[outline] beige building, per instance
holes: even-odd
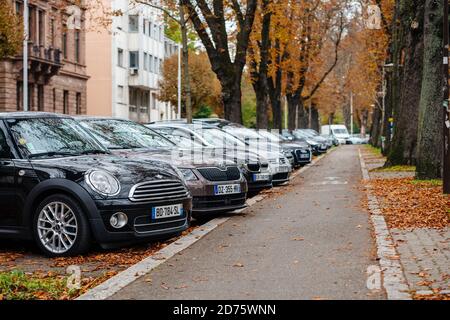
[[[73,6],[72,1],[56,0],[43,1],[39,0],[29,0],[30,25],[29,42],[29,60],[28,64],[29,76],[28,82],[29,86],[29,110],[55,112],[69,114],[86,114],[86,86],[88,78],[86,71],[84,12],[80,8]],[[0,112],[23,111],[23,82],[22,75],[23,71],[22,52],[16,56],[0,60]],[[17,14],[23,16],[23,2],[19,0],[12,0],[11,3]]]
[[[87,93],[87,113],[91,115],[111,116],[145,122],[177,118],[176,110],[169,104],[158,100],[159,82],[162,77],[162,65],[167,53],[174,53],[173,44],[168,43],[164,33],[164,22],[159,11],[148,6],[135,4],[128,0],[104,0],[104,9],[124,13],[112,18],[112,23],[106,27],[99,25],[89,25],[87,36],[87,65],[90,78]]]

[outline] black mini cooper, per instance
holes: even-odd
[[[188,227],[192,208],[192,198],[179,172],[170,165],[160,161],[144,162],[116,157],[112,155],[87,133],[86,133],[73,118],[44,113],[9,113],[0,115],[0,236],[11,238],[34,239],[42,251],[50,256],[63,256],[79,254],[86,251],[93,239],[105,248],[151,238],[166,237],[180,233]]]

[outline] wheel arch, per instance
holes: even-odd
[[[47,197],[56,194],[62,194],[70,197],[77,201],[78,203],[84,211],[88,220],[99,218],[100,216],[94,201],[90,195],[85,189],[75,182],[63,179],[49,179],[35,186],[28,196],[24,206],[23,224],[27,229],[31,230],[32,220],[37,206]]]

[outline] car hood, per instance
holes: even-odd
[[[97,169],[106,171],[116,177],[119,181],[121,185],[121,192],[117,197],[127,198],[130,188],[136,184],[148,181],[161,180],[177,180],[181,181],[181,179],[173,167],[166,163],[156,160],[144,161],[137,159],[129,159],[108,154],[103,155],[90,155],[73,157],[36,160],[30,161],[38,177],[41,181],[53,178],[58,178],[67,179],[79,183],[85,187],[88,191],[92,191],[84,182],[85,173],[93,169]]]
[[[296,149],[309,148],[309,145],[305,142],[299,141],[294,143],[292,142],[284,142],[280,145],[282,145],[282,148],[289,149]]]

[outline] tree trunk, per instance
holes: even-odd
[[[318,132],[320,132],[320,125],[319,112],[315,105],[313,105],[311,109],[311,129],[315,130]]]
[[[368,123],[369,115],[369,111],[366,109],[364,109],[361,113],[360,127],[360,131],[361,137],[365,137],[366,136],[366,132]]]
[[[343,112],[344,122],[347,128],[350,128],[351,120],[351,114],[350,105],[346,103],[342,106]]]
[[[288,127],[289,131],[292,131],[296,129],[296,119],[297,107],[299,103],[299,100],[297,95],[293,94],[288,94],[286,95],[288,106]]]
[[[438,179],[442,177],[443,143],[443,138],[442,125],[443,121],[442,102],[442,89],[445,84],[442,67],[442,47],[443,34],[442,30],[443,20],[443,8],[442,1],[426,0],[425,5],[424,44],[424,53],[422,87],[420,103],[417,166],[417,170],[416,174],[418,179]]]
[[[402,25],[406,32],[405,41],[405,50],[404,65],[400,90],[400,99],[394,111],[394,116],[396,128],[388,157],[387,165],[413,165],[416,161],[417,133],[421,90],[423,55],[423,30],[424,6],[423,1],[415,0],[403,0],[402,21]],[[417,26],[412,25],[411,21],[417,22]]]
[[[303,98],[300,98],[298,104],[298,109],[297,122],[298,128],[303,129],[308,128],[308,121],[309,121],[307,112],[306,111],[304,106],[304,102]]]
[[[256,125],[258,129],[268,129],[269,123],[268,115],[269,97],[267,93],[267,85],[262,85],[258,82],[253,82],[253,86],[256,96],[256,113],[257,121]]]
[[[241,75],[237,74],[235,76],[223,77],[219,78],[222,86],[222,99],[224,106],[224,113],[225,119],[235,123],[242,124],[242,117],[241,98],[242,94],[241,87]]]
[[[381,107],[376,106],[373,111],[372,117],[372,121],[370,133],[370,144],[375,147],[380,147],[380,136],[381,124],[382,112],[380,108]]]

